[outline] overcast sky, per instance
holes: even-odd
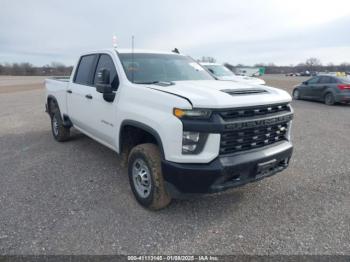
[[[162,50],[170,50],[176,47],[182,52],[196,58],[203,56],[214,56],[219,62],[240,63],[252,65],[259,62],[267,63],[272,62],[279,65],[296,64],[312,56],[318,58],[325,64],[331,62],[335,63],[350,62],[350,0],[344,0],[293,0],[289,1],[273,0],[218,0],[214,1],[204,0],[97,0],[93,1],[83,0],[62,0],[58,1],[42,0],[0,0],[0,63],[9,62],[29,62],[35,65],[42,65],[55,61],[73,65],[79,53],[89,50],[112,47],[112,37],[114,33],[117,37],[118,46],[122,48],[130,48],[131,35],[135,35],[135,48]]]

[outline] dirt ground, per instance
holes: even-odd
[[[267,85],[283,89],[287,91],[291,94],[293,90],[293,87],[303,82],[310,78],[311,77],[295,77],[280,75],[265,75],[260,78],[264,79],[266,81]]]
[[[39,89],[43,89],[44,87],[44,81],[46,77],[40,76],[0,76],[0,94],[5,93],[10,93],[24,91],[34,90]]]

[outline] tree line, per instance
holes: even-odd
[[[0,64],[0,75],[37,76],[68,76],[72,73],[73,66],[67,66],[61,63],[57,62],[53,62],[49,64],[39,67],[35,66],[27,62],[22,63],[8,63]],[[282,66],[275,65],[274,63],[259,63],[254,65],[254,67],[265,67],[265,74],[277,74],[298,73],[307,71],[312,72],[350,72],[350,63],[342,63],[338,65],[330,63],[324,66],[319,59],[311,57],[304,62],[296,65]],[[229,63],[224,63],[225,66],[233,71],[237,67],[249,67],[248,65],[240,64],[233,65]],[[204,56],[196,61],[201,62],[209,62],[213,63],[216,62],[216,59],[212,57],[206,57]]]
[[[27,76],[68,76],[70,75],[73,68],[72,66],[67,66],[61,63],[57,62],[53,62],[49,64],[42,66],[35,66],[27,62],[22,62],[24,63],[8,63],[0,64],[0,75],[4,75]]]
[[[346,63],[346,62],[336,65],[332,63],[326,64],[328,65],[323,65],[319,59],[312,57],[303,62],[296,65],[282,66],[275,65],[274,63],[267,63],[269,64],[261,63],[255,64],[254,67],[265,67],[265,74],[280,74],[295,73],[299,73],[307,71],[312,72],[350,72],[350,63]],[[249,67],[242,64],[233,65],[229,63],[225,63],[225,66],[234,71],[234,68],[239,67]]]

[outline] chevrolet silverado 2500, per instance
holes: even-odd
[[[293,149],[290,139],[293,111],[290,105],[291,98],[285,91],[267,86],[256,86],[226,81],[217,81],[194,60],[181,54],[144,51],[134,51],[111,49],[83,54],[79,59],[69,79],[46,79],[46,110],[50,117],[53,137],[60,142],[68,140],[71,126],[118,153],[123,161],[127,165],[130,184],[135,197],[140,204],[151,209],[159,209],[168,205],[172,199],[190,194],[219,192],[270,176],[285,169],[288,165]]]

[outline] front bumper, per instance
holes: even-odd
[[[287,168],[292,154],[293,148],[292,144],[286,140],[281,142],[268,146],[247,152],[241,152],[234,154],[220,156],[208,164],[183,164],[166,161],[162,161],[162,169],[168,190],[175,197],[185,194],[208,193],[213,193],[223,191],[229,188],[241,186],[250,182],[253,182],[275,174]]]

